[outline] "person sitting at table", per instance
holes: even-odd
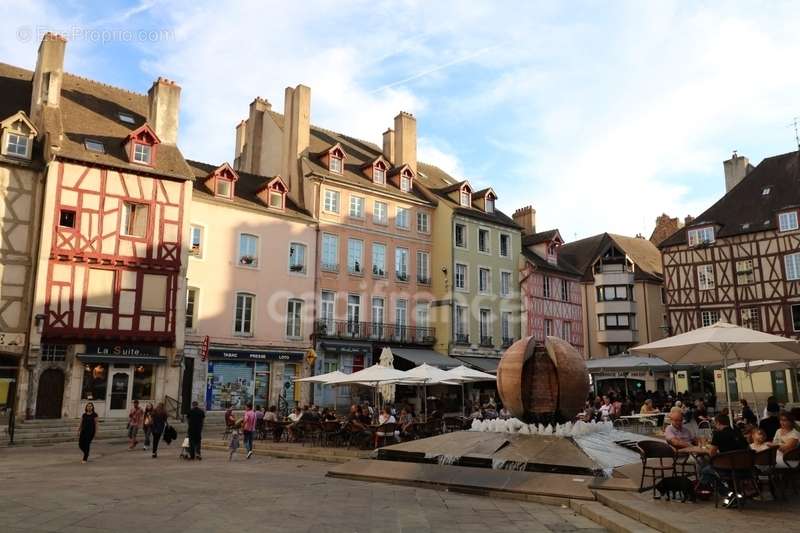
[[[288,416],[289,421],[293,423],[295,423],[300,420],[301,415],[301,411],[300,407],[295,407],[292,411]]]
[[[772,441],[774,438],[777,431],[780,426],[779,415],[780,409],[778,404],[775,401],[768,403],[766,410],[766,415],[759,424],[759,428],[765,432],[768,441]]]
[[[753,426],[757,425],[757,420],[756,416],[750,407],[746,399],[740,399],[741,409],[741,414],[740,419],[744,422]]]
[[[653,405],[652,399],[646,399],[640,409],[640,414],[646,414],[644,415],[656,413],[659,411]]]
[[[778,408],[771,412],[780,412],[780,407],[775,396],[768,396],[766,404],[762,414],[762,419],[769,417],[770,407],[773,406],[778,406]]]
[[[609,420],[612,414],[613,408],[609,396],[603,396],[602,403],[600,410],[600,415],[602,420]]]
[[[772,444],[778,447],[776,462],[777,468],[787,468],[796,466],[796,462],[792,461],[793,464],[789,465],[783,459],[784,454],[797,449],[800,444],[800,434],[795,426],[795,419],[791,413],[785,411],[780,414],[779,419],[780,427],[776,430]]]
[[[666,428],[664,433],[667,443],[677,449],[685,448],[696,444],[697,440],[695,436],[690,429],[683,424],[683,414],[679,411],[672,410],[669,414],[670,423]]]
[[[500,409],[499,414],[499,418],[503,419],[507,419],[511,417],[511,414],[509,410],[504,406]]]
[[[335,412],[331,409],[330,409],[326,407],[322,409],[321,417],[322,421],[334,421],[336,420],[336,416]]]
[[[731,427],[729,417],[721,414],[714,418],[715,425],[708,451],[709,456],[712,457],[720,453],[749,449],[748,443],[738,428]],[[735,507],[743,496],[739,494],[735,494],[728,487],[726,483],[718,483],[718,491],[720,495],[724,496],[723,503],[725,507]],[[711,485],[719,475],[711,465],[707,464],[700,471],[700,483]],[[741,472],[742,477],[750,472]],[[739,475],[738,471],[733,475]]]
[[[366,428],[370,421],[364,422],[364,416],[361,405],[352,404],[346,420],[345,427],[351,436],[351,440],[353,440],[361,447],[367,446],[371,437],[371,432]]]
[[[707,409],[703,400],[700,399],[695,400],[694,418],[698,423],[709,419]]]
[[[383,426],[385,424],[396,424],[396,420],[395,418],[386,407],[385,407],[380,410],[380,413],[378,419],[379,426]],[[399,442],[400,438],[399,437],[400,433],[399,429],[395,429],[394,433],[386,433],[383,431],[376,431],[375,435],[376,437],[375,442],[376,446],[379,437],[393,437]]]
[[[397,422],[399,426],[400,436],[404,438],[412,436],[410,432],[415,421],[413,417],[409,411],[405,408],[403,408],[400,413],[399,418]]]
[[[764,451],[770,447],[768,440],[767,442],[766,433],[761,429],[754,429],[752,432],[752,441],[750,447],[753,451],[758,452]]]

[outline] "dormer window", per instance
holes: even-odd
[[[329,172],[339,174],[343,173],[345,153],[337,142],[326,154]]]
[[[103,142],[98,140],[90,139],[86,139],[84,143],[86,149],[93,152],[100,153],[105,153],[105,148]]]
[[[204,183],[207,188],[213,193],[215,197],[226,199],[232,199],[234,196],[234,191],[235,183],[238,179],[238,174],[232,169],[228,163],[224,163],[210,173],[205,179]]]
[[[231,198],[231,181],[224,179],[217,179],[216,184],[216,188],[215,193],[217,196],[221,196],[227,198]]]
[[[5,153],[9,155],[21,157],[27,157],[29,149],[29,138],[15,133],[9,133],[6,140]]]
[[[386,171],[385,167],[381,164],[376,164],[373,169],[373,183],[384,185],[386,181]]]
[[[471,205],[471,194],[467,188],[463,188],[460,193],[460,205],[464,207],[470,207]]]
[[[288,187],[280,176],[276,176],[256,192],[257,196],[271,209],[284,210],[286,203],[286,195],[288,191]]]
[[[5,120],[0,123],[0,128],[2,128],[2,143],[0,150],[4,156],[7,156],[20,159],[31,159],[33,140],[37,132],[26,116],[24,112],[21,111]]]
[[[269,196],[269,207],[279,209],[283,209],[284,205],[284,194],[277,191],[270,191]]]
[[[493,196],[489,195],[487,195],[486,200],[486,212],[489,213],[494,213],[494,204],[495,200]]]
[[[124,145],[130,161],[133,163],[141,165],[153,165],[156,159],[156,149],[160,141],[148,124],[144,124],[130,133],[126,138]]]
[[[688,243],[690,247],[712,244],[715,241],[714,228],[710,226],[688,230]]]
[[[549,243],[547,247],[547,259],[549,263],[553,264],[557,264],[557,253],[558,247],[557,243]]]
[[[135,124],[135,120],[133,116],[129,114],[121,112],[118,115],[119,120],[125,123],[130,124]]]
[[[798,211],[786,211],[788,212],[779,213],[778,217],[779,227],[779,231],[782,232],[797,230],[798,228]]]
[[[413,173],[410,169],[406,169],[401,173],[400,180],[400,187],[401,191],[405,192],[409,192],[412,190],[413,178]]]
[[[151,164],[151,155],[152,153],[151,146],[146,144],[140,143],[134,143],[134,162],[138,163],[147,164],[147,165]]]

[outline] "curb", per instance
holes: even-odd
[[[350,456],[324,455],[310,453],[306,453],[289,451],[254,448],[253,453],[257,456],[263,456],[287,459],[306,460],[333,463],[345,463],[357,458]],[[212,449],[216,451],[228,451],[227,446],[219,444],[208,444],[204,442],[203,449]]]
[[[581,500],[570,500],[570,508],[577,513],[615,533],[654,533],[658,530],[653,529],[642,523],[607,506],[600,502],[589,502]]]

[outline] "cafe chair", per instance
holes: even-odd
[[[335,421],[324,421],[321,428],[322,434],[322,444],[327,447],[332,442],[335,444],[341,440],[343,432],[342,428],[339,422]]]
[[[676,458],[676,454],[673,448],[669,445],[663,442],[651,440],[643,440],[638,443],[639,452],[642,463],[642,475],[640,485],[640,493],[652,487],[653,498],[657,498],[655,486],[659,480],[675,475]],[[652,486],[645,486],[645,478],[652,478]]]
[[[389,439],[395,440],[396,423],[384,423],[376,428],[375,435],[375,448],[378,448],[380,443],[384,446],[386,445]]]
[[[721,483],[727,482],[735,494],[742,494],[746,496],[744,488],[749,481],[755,486],[756,490],[760,490],[759,484],[754,472],[755,468],[754,454],[751,450],[747,449],[721,453],[711,458],[710,464],[714,468],[718,475],[714,480],[715,507],[718,507],[719,499],[719,487]],[[740,511],[744,505],[746,497],[742,497],[737,504]]]
[[[781,468],[777,468],[776,472],[780,477],[783,483],[784,491],[788,485],[791,485],[794,495],[798,494],[798,477],[800,477],[800,447],[784,454],[783,455],[783,464]],[[794,467],[790,463],[794,463]]]
[[[771,447],[755,454],[754,459],[755,475],[759,488],[764,485],[768,485],[773,499],[778,500],[777,490],[778,482],[778,477],[776,465],[777,447]],[[785,499],[785,493],[782,493],[782,499]]]

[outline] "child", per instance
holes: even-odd
[[[239,432],[239,428],[235,426],[232,430],[229,444],[228,449],[229,447],[229,461],[231,461],[234,455],[238,451],[239,445],[239,441],[240,437]]]
[[[758,428],[753,430],[752,435],[753,442],[749,445],[751,449],[756,452],[760,452],[765,450],[769,448],[769,445],[767,443],[766,433],[761,429]]]

